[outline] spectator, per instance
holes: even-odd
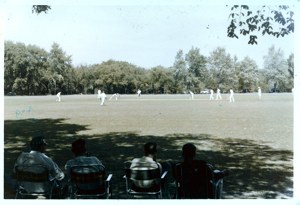
[[[152,142],[149,142],[144,145],[144,156],[140,158],[136,158],[132,160],[130,167],[130,169],[136,169],[134,170],[143,169],[154,169],[159,168],[162,174],[162,168],[161,164],[156,162],[157,147],[156,143]],[[137,188],[150,188],[158,184],[153,180],[136,180],[135,179],[134,184]]]
[[[89,165],[93,166],[97,170],[104,170],[105,168],[101,162],[97,157],[93,156],[89,156],[86,151],[85,142],[85,140],[81,139],[77,139],[79,140],[75,140],[72,144],[72,148],[71,151],[72,151],[75,157],[75,158],[70,160],[66,162],[65,167],[65,169],[68,175],[70,173],[70,169],[72,166],[81,165]]]
[[[75,166],[87,166],[90,168],[84,167],[83,169],[79,168],[77,171],[88,174],[89,173],[101,171],[105,171],[105,168],[101,162],[97,157],[93,156],[88,156],[90,155],[86,152],[85,141],[86,140],[81,139],[75,140],[72,144],[72,149],[71,149],[75,157],[76,158],[67,161],[65,165],[65,169],[67,174],[70,180],[70,176],[71,168]],[[92,189],[97,189],[99,185],[97,183],[93,183],[91,184],[82,184],[81,187],[82,188],[86,190]],[[69,183],[69,196],[73,197],[71,196],[76,192],[77,188],[75,184]]]
[[[183,162],[176,165],[175,167],[174,176],[177,181],[180,181],[181,185],[179,192],[179,198],[213,198],[213,189],[214,183],[212,184],[211,182],[215,182],[220,179],[229,174],[227,170],[222,171],[214,170],[213,166],[205,161],[201,160],[195,160],[196,154],[196,149],[195,145],[191,143],[186,143],[182,148],[182,152]],[[208,193],[202,193],[203,191],[201,187],[201,183],[205,183],[208,187]],[[222,187],[222,183],[217,189],[216,198],[220,198]],[[205,179],[201,178],[204,176],[204,172],[206,175]],[[200,179],[199,176],[202,176]]]
[[[35,137],[31,140],[30,147],[31,151],[28,153],[29,152],[24,152],[20,154],[15,163],[13,172],[16,173],[16,167],[24,165],[28,166],[33,165],[42,165],[46,167],[49,171],[49,181],[52,181],[58,185],[56,187],[58,191],[62,186],[60,186],[61,183],[64,178],[64,174],[63,172],[53,160],[45,154],[44,153],[46,149],[47,144],[43,136],[37,136],[39,137]],[[29,191],[37,191],[35,192],[41,191],[42,187],[38,187],[38,185],[37,184],[35,188],[32,184],[32,186],[29,186],[32,190]]]

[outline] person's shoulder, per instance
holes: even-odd
[[[131,163],[135,163],[141,161],[141,158],[135,158],[131,160]]]
[[[94,156],[87,156],[86,159],[94,160],[95,161],[99,161],[100,163],[100,159],[98,157]]]

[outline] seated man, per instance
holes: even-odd
[[[16,169],[18,166],[22,167],[22,165],[28,166],[33,165],[42,165],[46,167],[48,169],[49,173],[49,181],[57,182],[59,183],[64,178],[64,174],[63,172],[53,160],[46,155],[44,153],[46,149],[47,144],[43,136],[37,136],[39,137],[35,137],[31,140],[30,147],[31,151],[28,153],[23,152],[20,155],[17,159],[15,163],[13,172],[16,173]],[[42,192],[44,188],[45,187],[37,187],[40,185],[36,184],[36,186],[29,184],[29,186],[24,185],[29,188],[31,192]],[[23,182],[26,183],[28,182]]]
[[[72,151],[75,157],[75,158],[70,160],[66,162],[65,167],[67,174],[70,174],[70,168],[73,166],[80,165],[87,166],[91,166],[95,168],[95,170],[99,171],[101,170],[105,170],[105,168],[101,161],[96,157],[94,156],[88,156],[85,146],[85,140],[81,139],[78,139],[72,143],[72,147],[71,151]]]
[[[222,183],[217,184],[216,182],[221,179],[228,174],[227,170],[222,171],[214,170],[212,165],[202,160],[198,160],[194,159],[196,155],[196,147],[192,143],[188,143],[183,146],[182,151],[182,155],[184,160],[182,163],[178,163],[175,167],[174,174],[175,179],[178,184],[178,198],[220,198],[222,187]]]
[[[149,142],[144,145],[144,156],[140,158],[136,158],[132,160],[130,167],[131,170],[151,170],[159,168],[160,170],[160,175],[162,172],[162,168],[160,164],[156,162],[157,147],[156,143],[152,142]],[[155,188],[159,185],[160,181],[150,180],[134,180],[133,182],[135,186],[133,189],[139,190]]]
[[[80,170],[81,173],[85,173],[86,170],[88,174],[89,173],[92,172],[105,171],[105,168],[101,161],[96,157],[94,156],[88,156],[85,146],[85,140],[81,139],[78,139],[72,143],[72,151],[75,157],[75,158],[70,160],[66,162],[65,167],[66,172],[70,178],[70,176],[71,168],[75,166],[88,166],[91,168],[89,169],[84,169]],[[89,189],[93,189],[93,186],[89,186],[88,185]],[[97,186],[95,183],[94,186]]]

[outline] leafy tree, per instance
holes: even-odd
[[[268,53],[264,58],[264,69],[266,69],[266,76],[269,83],[272,91],[275,92],[284,91],[286,90],[287,78],[288,75],[287,62],[284,58],[284,54],[282,50],[280,49],[276,50],[274,45],[269,48]]]
[[[194,75],[195,77],[199,77],[199,79],[203,81],[206,77],[207,73],[206,64],[206,57],[200,54],[200,50],[199,48],[195,48],[191,47],[193,48],[186,54],[185,59],[187,63],[188,67],[188,71]]]
[[[5,41],[4,44],[4,85],[4,93],[7,93],[13,91],[13,85],[16,78],[16,66],[15,62],[16,54],[16,49],[17,49],[15,45],[12,41]]]
[[[255,91],[258,84],[259,80],[257,72],[258,72],[258,67],[255,61],[249,58],[250,57],[246,57],[239,63],[238,64],[237,70],[239,81],[239,85],[238,89],[241,90],[251,92],[251,91]]]
[[[231,38],[238,38],[238,35],[249,35],[249,39],[248,44],[257,44],[257,40],[258,38],[257,34],[260,33],[263,35],[267,34],[279,38],[294,32],[294,13],[290,7],[285,5],[274,6],[265,6],[265,5],[258,9],[256,9],[247,5],[235,5],[231,7],[231,12],[229,16],[230,24],[227,29],[227,36]]]
[[[106,93],[121,93],[119,94],[128,93],[135,93],[138,88],[142,89],[144,93],[147,84],[148,85],[147,81],[145,81],[146,77],[146,72],[141,68],[136,67],[136,66],[124,61],[118,61],[110,60],[98,65],[95,65],[91,74],[91,78],[94,78],[94,88],[105,90]],[[92,83],[93,79],[91,82]]]
[[[238,79],[236,71],[236,65],[235,61],[231,58],[230,54],[226,53],[226,52],[225,48],[218,47],[218,48],[213,51],[208,58],[207,65],[208,68],[210,73],[210,78],[207,87],[216,89],[218,87],[223,91],[229,91],[230,88],[237,89],[238,89]]]
[[[294,88],[294,54],[290,54],[289,58],[287,59],[288,71],[288,86],[290,89]]]
[[[201,49],[192,47],[186,55],[185,54],[185,59],[188,66],[187,83],[187,89],[195,92],[199,92],[202,88],[201,85],[201,81],[202,83],[206,82],[208,76],[208,72],[206,66],[206,57],[200,54],[200,50]]]
[[[47,58],[48,54],[45,50],[33,45],[26,46],[25,44],[19,43],[14,44],[14,43],[8,40],[5,44],[5,55],[4,59],[5,63],[4,77],[5,83],[5,93],[12,91],[18,94],[22,95],[26,95],[47,94],[47,82],[45,81],[46,71],[48,67]]]
[[[43,12],[46,13],[50,10],[51,10],[51,6],[47,5],[33,5],[32,8],[32,13],[34,13],[39,14]]]
[[[294,54],[290,54],[290,55],[287,61],[288,65],[288,71],[290,75],[291,78],[294,79]]]
[[[47,82],[43,81],[45,79],[45,75],[47,75],[46,70],[48,69],[49,65],[47,61],[48,54],[45,50],[38,47],[34,45],[30,45],[26,47],[29,54],[28,58],[30,58],[30,62],[28,67],[27,68],[27,75],[28,93],[33,95],[38,94],[46,94],[48,91]]]
[[[67,74],[70,72],[72,66],[71,63],[72,63],[71,56],[67,56],[60,46],[56,43],[53,43],[50,51],[49,58],[50,70],[52,74],[52,79],[54,83],[54,86],[53,93],[58,93],[56,92],[61,91],[63,93],[69,93],[68,86],[67,86],[71,79],[68,78],[71,77]]]
[[[161,66],[157,66],[157,67],[152,68],[149,73],[150,75],[150,82],[153,94],[154,93],[159,93],[161,94],[170,93],[173,83],[171,72],[170,70],[165,68]]]
[[[92,72],[90,71],[92,69],[87,66],[80,65],[80,66],[74,69],[75,79],[75,92],[78,93],[82,93],[86,94],[88,89],[86,88],[90,87],[90,83],[88,82],[86,77],[87,73]]]
[[[176,55],[175,57],[175,61],[173,65],[173,69],[174,85],[174,92],[177,93],[181,93],[185,90],[187,89],[187,79],[188,71],[186,65],[186,64],[182,50],[179,50]]]

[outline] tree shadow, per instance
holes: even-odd
[[[8,199],[13,197],[13,191],[9,180],[14,162],[20,152],[28,150],[28,142],[32,136],[43,133],[49,144],[47,155],[53,158],[63,170],[65,162],[73,157],[70,150],[72,141],[78,138],[83,138],[87,140],[87,149],[91,155],[98,156],[106,167],[109,173],[113,173],[113,198],[118,199],[126,199],[123,165],[124,162],[143,155],[143,146],[146,141],[155,141],[158,145],[158,154],[157,161],[162,162],[166,161],[173,162],[177,162],[181,160],[181,149],[182,145],[188,142],[194,143],[198,147],[197,158],[206,160],[214,164],[218,169],[222,169],[226,168],[230,169],[230,175],[224,179],[224,198],[246,199],[257,198],[288,198],[293,196],[293,151],[274,149],[257,141],[232,138],[219,138],[211,135],[201,134],[196,135],[186,134],[171,134],[162,136],[150,135],[140,135],[136,133],[126,132],[122,133],[118,132],[95,135],[81,135],[77,133],[82,130],[87,130],[87,126],[63,123],[64,119],[38,119],[34,120],[10,120],[4,122],[4,176],[5,183],[4,198]]]

